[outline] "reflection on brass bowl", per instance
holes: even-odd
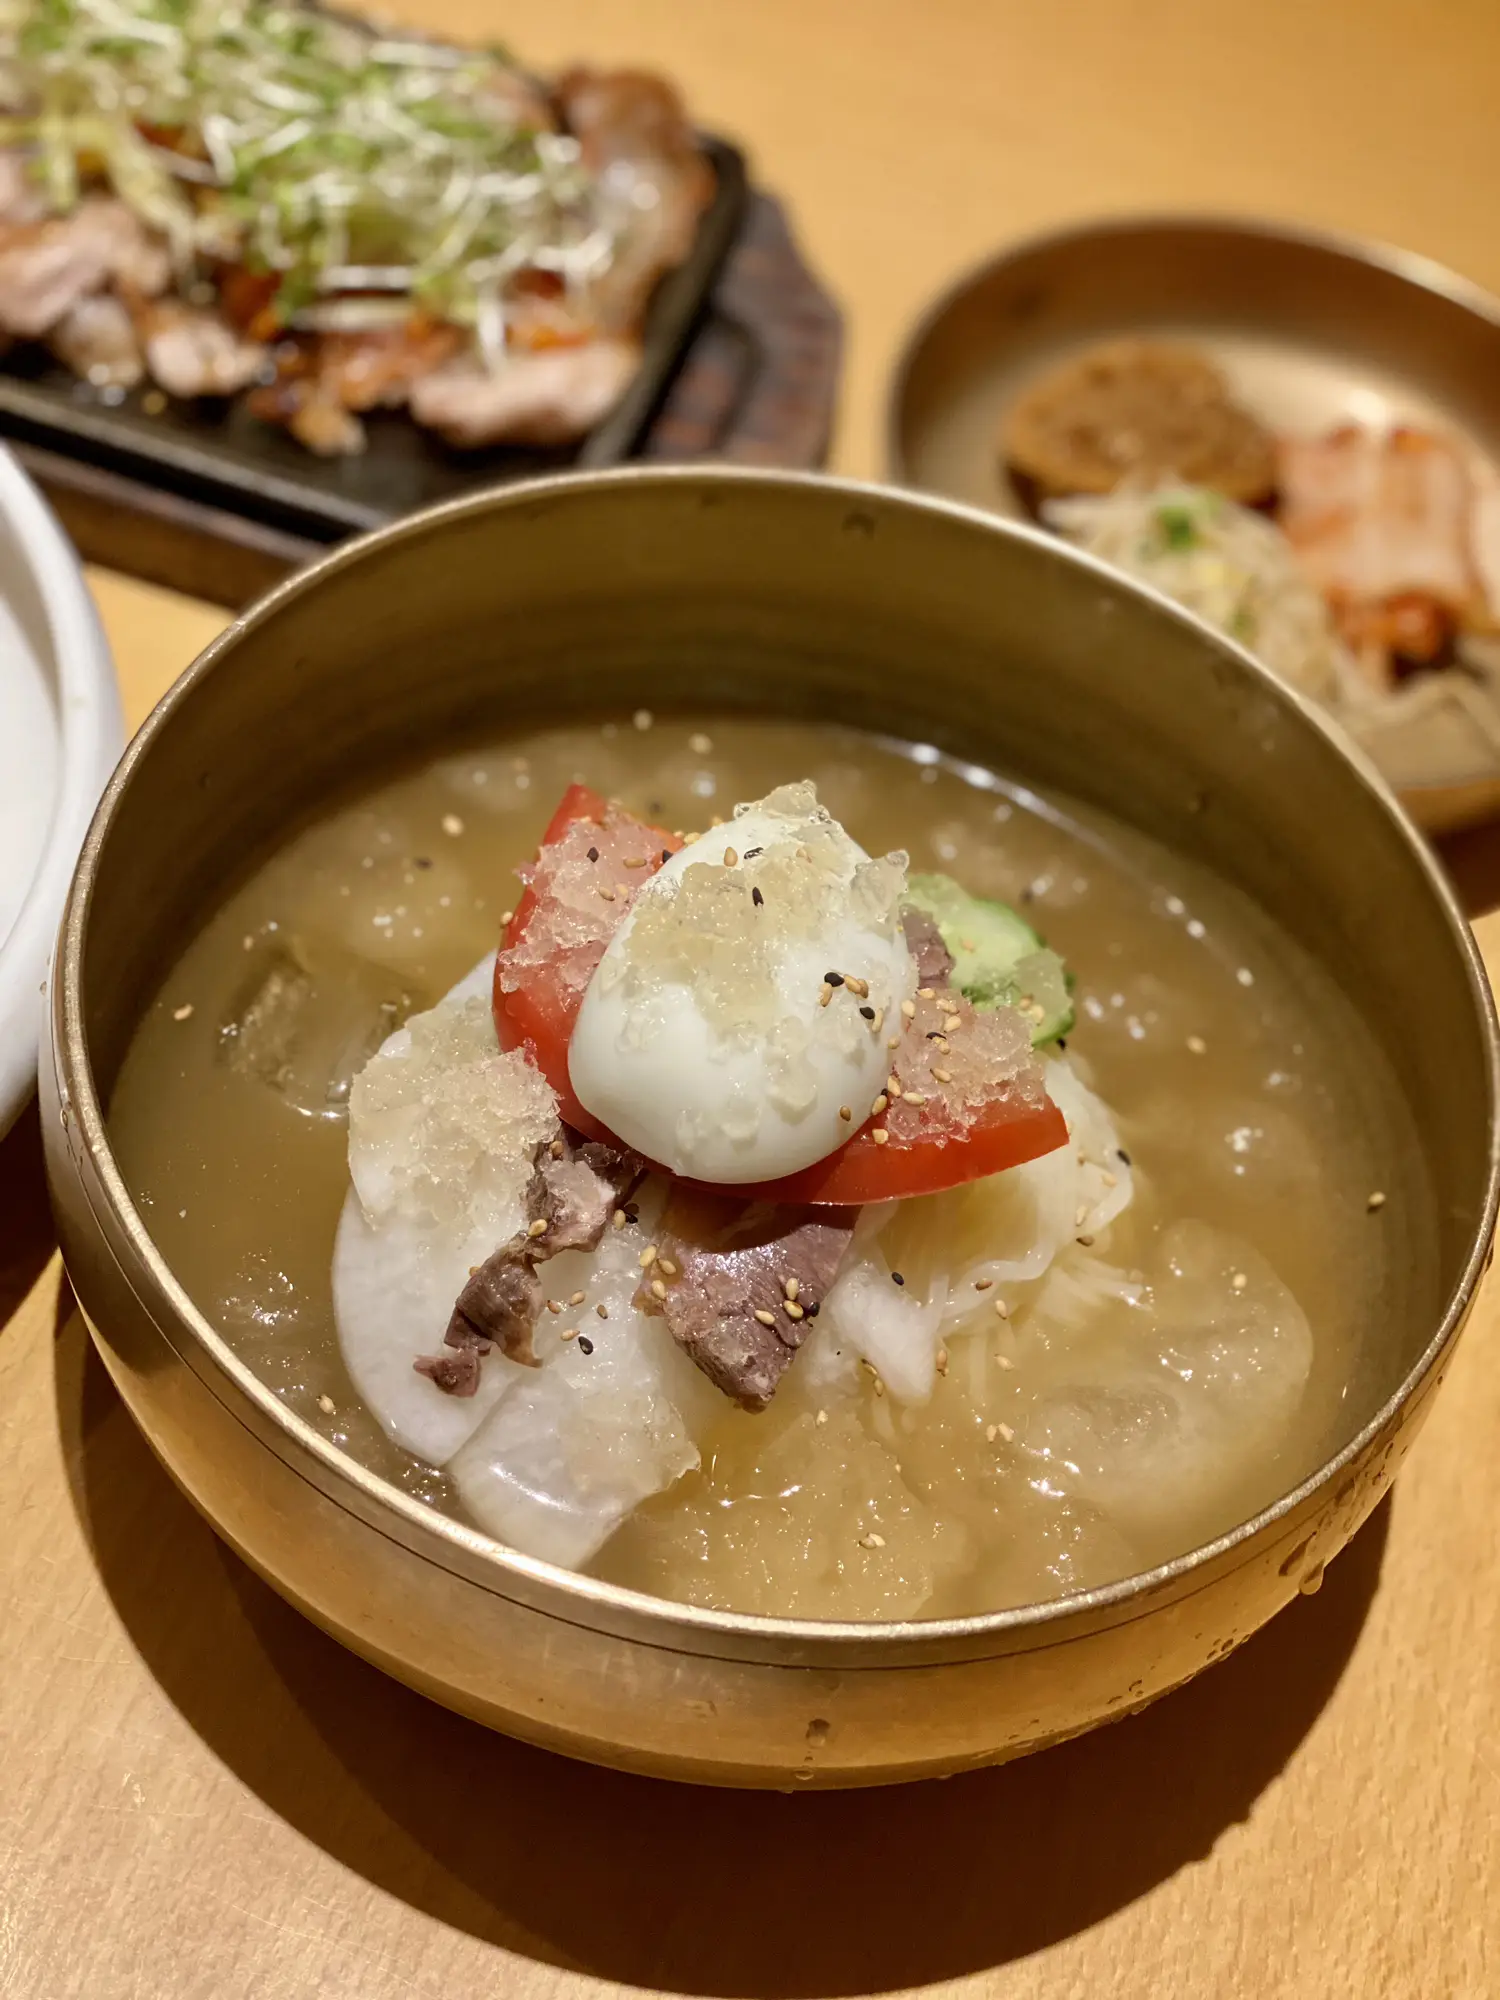
[[[959,280],[919,321],[899,361],[890,394],[887,453],[892,478],[1021,518],[1031,512],[1030,497],[999,462],[1001,417],[1037,379],[1075,352],[1120,337],[1185,342],[1214,361],[1242,406],[1275,432],[1315,435],[1349,422],[1378,429],[1403,423],[1458,437],[1485,494],[1500,494],[1500,300],[1427,258],[1389,246],[1252,218],[1187,214],[1111,218],[1072,225],[1013,245]],[[1421,825],[1434,832],[1490,817],[1500,808],[1500,679],[1487,640],[1463,670],[1411,678],[1352,723],[1357,739]]]
[[[1481,1271],[1495,1215],[1495,1027],[1488,991],[1467,931],[1425,851],[1384,792],[1307,709],[1198,624],[1033,531],[948,504],[806,477],[671,469],[598,474],[472,497],[340,549],[237,620],[176,685],[131,747],[94,825],[72,892],[56,967],[44,1107],[52,1185],[71,1278],[115,1383],[161,1459],[227,1540],[290,1601],[364,1657],[461,1713],[571,1755],[680,1778],[739,1785],[858,1784],[922,1777],[1012,1757],[1138,1708],[1222,1656],[1319,1576],[1388,1486],[1444,1369]],[[255,1379],[184,1294],[125,1191],[103,1119],[127,1044],[157,981],[250,853],[355,778],[468,733],[635,705],[848,719],[1078,795],[1211,867],[1259,901],[1353,998],[1418,1119],[1434,1204],[1431,1295],[1372,1317],[1326,1463],[1253,1520],[1146,1575],[1070,1597],[971,1618],[862,1626],[740,1616],[665,1602],[516,1555],[363,1471]]]

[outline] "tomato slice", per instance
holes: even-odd
[[[503,936],[496,963],[492,1003],[501,1048],[524,1047],[556,1093],[562,1119],[587,1138],[611,1139],[612,1135],[577,1101],[568,1073],[568,1046],[585,989],[613,933],[628,910],[635,890],[659,870],[664,858],[681,844],[674,837],[628,813],[585,785],[568,788],[545,831],[536,862],[525,872],[526,885]],[[560,877],[565,869],[577,875],[591,850],[597,855],[582,897],[574,896],[571,910],[562,903]],[[584,933],[565,944],[555,937],[566,914],[568,933]],[[611,901],[598,896],[598,888],[609,889]]]
[[[566,792],[547,828],[537,860],[522,875],[527,884],[503,937],[496,964],[492,1006],[502,1048],[524,1048],[556,1092],[562,1119],[589,1138],[614,1137],[575,1098],[567,1066],[570,1039],[586,987],[635,894],[681,843],[588,788],[577,784]],[[867,1122],[837,1153],[792,1176],[732,1189],[747,1199],[818,1205],[857,1205],[941,1191],[1039,1158],[1067,1142],[1066,1123],[1032,1071],[990,1097],[954,1110],[945,1063],[961,1070],[966,1052],[995,1034],[994,1016],[977,1016],[967,1002],[945,992],[920,1000],[892,1064],[907,1080],[911,1101]]]
[[[837,1153],[797,1174],[735,1190],[746,1198],[811,1205],[859,1205],[937,1192],[990,1176],[1048,1154],[1068,1141],[1064,1116],[1049,1097],[1021,1106],[1000,1099],[984,1109],[958,1138],[937,1131],[879,1145],[873,1139],[874,1120]]]

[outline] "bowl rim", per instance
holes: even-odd
[[[926,345],[948,314],[984,282],[1038,254],[1103,238],[1153,233],[1165,236],[1214,231],[1242,239],[1275,242],[1364,265],[1447,302],[1483,322],[1500,337],[1500,296],[1439,260],[1386,239],[1328,227],[1215,208],[1151,209],[1085,217],[1031,231],[961,269],[920,312],[901,344],[889,378],[883,429],[884,466],[887,479],[905,483],[912,477],[902,445],[902,431],[913,371]]]
[[[240,1423],[246,1420],[216,1384],[219,1377],[245,1397],[271,1435],[260,1439],[295,1472],[288,1446],[308,1455],[323,1473],[318,1489],[346,1511],[345,1486],[404,1524],[423,1555],[502,1597],[540,1603],[548,1614],[585,1627],[645,1621],[647,1641],[692,1653],[695,1641],[740,1642],[756,1655],[777,1642],[804,1661],[875,1670],[897,1663],[879,1651],[928,1651],[1038,1634],[1091,1614],[1145,1615],[1159,1592],[1182,1583],[1184,1596],[1209,1585],[1219,1562],[1287,1520],[1368,1450],[1422,1387],[1463,1325],[1487,1262],[1500,1198],[1500,1024],[1487,977],[1467,922],[1438,864],[1372,764],[1329,718],[1240,647],[1171,600],[1032,526],[957,501],[868,481],[752,467],[636,464],[580,473],[559,473],[457,497],[342,543],[244,609],[207,645],[158,701],[128,746],[95,812],[73,878],[58,944],[53,1003],[58,1078],[66,1116],[146,1280],[211,1368],[199,1378]],[[82,1024],[81,971],[88,912],[100,858],[124,794],[182,702],[236,650],[243,635],[321,587],[324,577],[356,567],[395,543],[443,532],[449,523],[616,490],[699,485],[706,481],[726,487],[827,495],[849,506],[909,509],[991,535],[1030,543],[1114,592],[1138,596],[1233,660],[1270,697],[1294,712],[1356,770],[1436,898],[1463,965],[1487,1058],[1489,1155],[1478,1220],[1461,1273],[1427,1344],[1394,1390],[1343,1445],[1286,1493],[1220,1535],[1146,1571],[1089,1590],[963,1617],[861,1621],[793,1618],[698,1607],[594,1578],[518,1552],[476,1528],[424,1505],[340,1450],[261,1382],[189,1298],[135,1206],[113,1153]],[[142,1304],[169,1340],[158,1314],[143,1297]]]
[[[31,582],[45,629],[46,656],[41,662],[54,715],[57,749],[45,842],[7,934],[0,941],[0,1135],[21,1112],[36,1083],[37,1045],[46,1021],[39,999],[78,852],[104,784],[124,745],[125,731],[113,660],[77,555],[44,498],[11,451],[0,446],[0,517]]]

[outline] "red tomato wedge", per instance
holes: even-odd
[[[493,1012],[502,1048],[524,1047],[556,1093],[562,1119],[589,1139],[613,1137],[576,1099],[568,1074],[568,1047],[583,995],[611,936],[627,912],[634,894],[681,842],[629,814],[584,785],[569,787],[546,829],[536,861],[522,872],[526,886],[500,944],[493,990]]]
[[[790,1177],[735,1189],[747,1199],[818,1205],[857,1205],[941,1191],[1039,1158],[1067,1142],[1066,1121],[1040,1085],[1040,1068],[1027,1064],[990,1097],[974,1095],[975,1056],[1005,1034],[995,1015],[976,1015],[968,1003],[945,989],[919,1001],[891,1062],[911,1098],[866,1123],[837,1153]],[[584,994],[604,951],[639,890],[681,843],[582,785],[566,792],[547,829],[536,861],[521,873],[526,886],[502,940],[496,966],[492,1005],[501,1047],[525,1049],[556,1093],[562,1119],[589,1138],[613,1137],[577,1102],[568,1073],[569,1042]],[[952,1089],[967,1065],[968,1090]],[[1029,1051],[1029,1039],[1017,1029],[1014,1037]]]

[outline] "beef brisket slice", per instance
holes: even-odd
[[[663,1315],[675,1340],[716,1386],[748,1410],[764,1410],[809,1329],[810,1319],[832,1283],[851,1236],[857,1211],[851,1208],[781,1206],[679,1190],[672,1196],[657,1236],[659,1252],[676,1270],[660,1300],[644,1285],[639,1303]],[[786,1279],[796,1279],[800,1317],[787,1311]]]

